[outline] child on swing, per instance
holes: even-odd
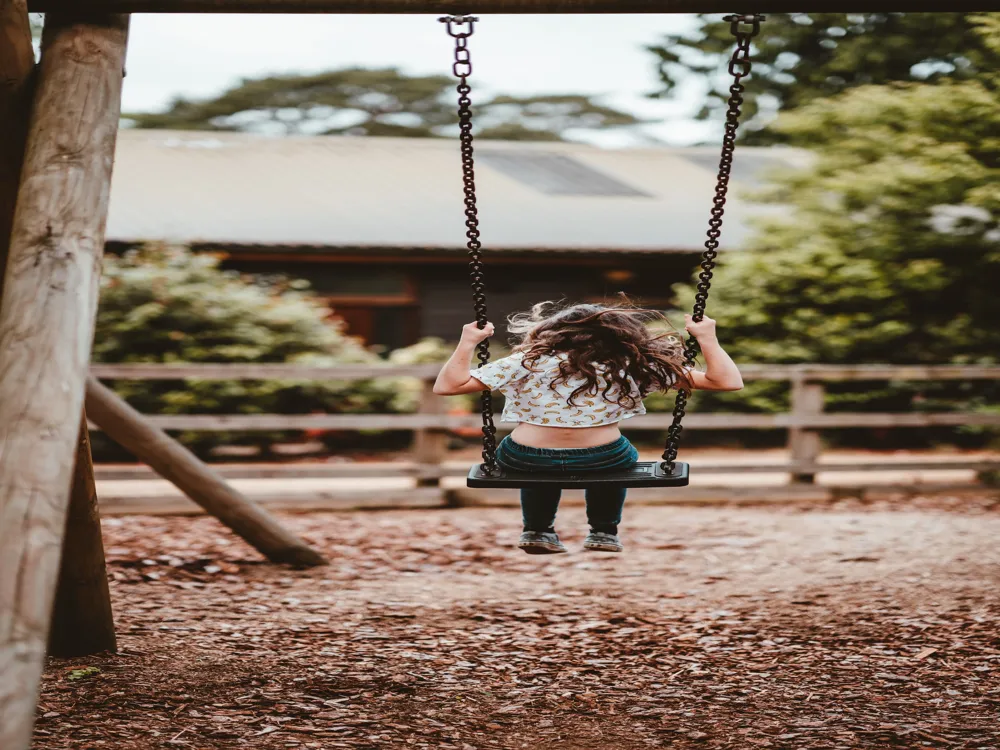
[[[509,470],[582,473],[625,469],[637,463],[639,453],[619,431],[619,421],[646,413],[642,401],[648,393],[676,388],[725,391],[743,388],[741,373],[717,340],[715,321],[706,317],[697,323],[685,315],[686,330],[698,340],[706,366],[704,371],[683,368],[683,346],[676,336],[650,329],[646,324],[658,317],[654,312],[627,307],[580,304],[561,309],[545,301],[527,313],[511,316],[507,329],[519,340],[511,355],[470,371],[472,357],[478,343],[494,334],[492,323],[480,330],[474,322],[464,326],[458,347],[441,370],[433,389],[438,395],[456,395],[498,389],[506,399],[501,421],[518,423],[511,435],[503,439],[496,450],[498,463]],[[518,546],[530,555],[568,552],[553,528],[562,490],[547,487],[521,489],[523,529]],[[617,535],[627,490],[613,487],[586,490],[586,509],[590,530],[583,547],[593,551],[622,552],[623,546]]]

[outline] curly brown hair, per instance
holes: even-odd
[[[563,307],[550,301],[534,305],[529,312],[511,315],[507,329],[516,337],[513,351],[523,353],[523,364],[531,372],[542,356],[565,354],[559,366],[559,374],[550,385],[552,389],[577,376],[586,381],[574,390],[568,400],[575,407],[574,399],[581,395],[597,395],[602,375],[606,384],[601,394],[604,399],[630,409],[635,407],[641,398],[654,391],[664,391],[675,385],[688,389],[689,381],[682,367],[684,356],[682,339],[671,329],[664,331],[650,327],[650,323],[667,324],[662,314],[625,304],[611,306],[592,304],[579,304]],[[634,393],[631,383],[638,389],[638,399]]]

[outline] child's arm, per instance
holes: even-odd
[[[707,317],[696,323],[692,319],[692,315],[685,315],[686,330],[697,339],[706,365],[704,372],[693,370],[688,375],[692,387],[699,390],[730,391],[743,389],[742,377],[735,363],[720,345],[716,336],[716,321]]]
[[[461,339],[452,355],[442,368],[433,386],[433,393],[440,395],[458,395],[489,390],[483,383],[470,375],[472,357],[478,343],[492,335],[495,327],[490,322],[481,330],[475,322],[463,326]]]

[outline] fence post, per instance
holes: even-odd
[[[825,397],[824,383],[819,382],[810,382],[799,376],[793,376],[792,382],[790,411],[793,417],[805,417],[823,413]],[[789,428],[788,445],[792,464],[817,464],[822,448],[821,436],[819,430],[795,426]],[[799,473],[793,471],[791,480],[795,483],[815,484],[815,473]]]
[[[440,478],[438,470],[446,457],[448,437],[445,431],[438,429],[423,428],[415,431],[413,446],[413,453],[415,461],[420,469],[431,468],[436,472],[432,475],[418,475],[417,485],[421,487],[440,487]],[[444,398],[433,393],[431,380],[422,380],[417,413],[424,414],[442,415],[446,413],[446,402]]]

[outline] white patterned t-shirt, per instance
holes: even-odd
[[[492,390],[499,390],[506,398],[501,420],[505,422],[516,422],[555,427],[590,427],[611,424],[646,412],[636,384],[629,378],[635,403],[631,408],[606,400],[602,394],[607,385],[605,378],[599,374],[597,394],[584,392],[576,396],[571,406],[568,399],[578,387],[586,383],[586,378],[575,376],[553,387],[553,382],[559,375],[559,365],[566,355],[545,355],[532,364],[533,373],[523,363],[524,353],[516,353],[511,356],[494,361],[470,371],[470,375]],[[612,389],[609,393],[613,398],[618,391]]]

